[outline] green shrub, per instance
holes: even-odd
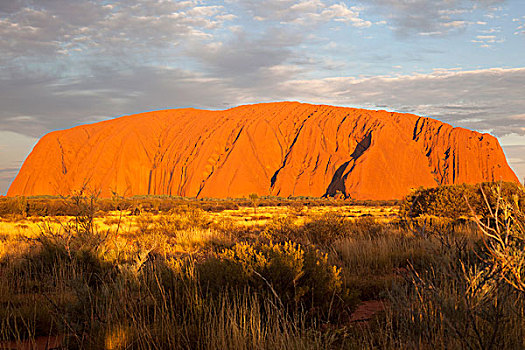
[[[294,219],[289,216],[276,216],[268,222],[260,236],[260,238],[278,242],[285,242],[289,240],[300,241],[305,237],[301,237],[301,232],[299,228],[294,223]]]
[[[355,295],[343,288],[339,268],[329,264],[327,255],[311,248],[305,248],[299,244],[291,242],[277,243],[261,244],[238,243],[197,265],[197,273],[201,285],[216,295],[226,289],[242,289],[248,287],[255,291],[263,293],[268,293],[277,297],[285,307],[290,309],[305,308],[312,311],[315,315],[327,317],[337,316],[330,313],[337,309],[345,311],[349,311],[356,303]]]
[[[500,195],[511,202],[516,202],[521,211],[525,210],[525,192],[520,184],[509,182],[488,182],[475,185],[466,184],[456,185],[445,185],[432,188],[419,188],[406,197],[401,206],[401,214],[407,217],[415,217],[423,215],[431,215],[456,219],[462,217],[470,217],[474,211],[477,215],[487,216],[489,208],[494,207],[498,196],[495,191],[498,186],[501,190]]]
[[[338,239],[345,237],[347,234],[347,222],[342,216],[334,212],[329,212],[322,215],[320,215],[305,223],[303,227],[304,235],[311,243],[324,245],[325,244],[329,244]]]

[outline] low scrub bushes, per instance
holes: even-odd
[[[354,307],[357,300],[355,295],[343,286],[339,268],[328,263],[328,256],[313,248],[306,248],[294,242],[276,243],[264,244],[237,243],[229,249],[225,249],[197,266],[197,271],[201,285],[214,294],[223,291],[225,287],[229,289],[248,288],[256,292],[273,294],[285,308],[290,310],[305,309],[315,316],[321,316],[327,319],[344,316]]]
[[[525,349],[525,273],[525,219],[520,194],[490,185],[478,192],[486,206],[475,219],[437,218],[426,212],[411,220],[379,222],[372,217],[350,219],[334,213],[319,215],[298,207],[288,216],[276,216],[264,226],[236,226],[230,221],[211,223],[203,211],[188,203],[170,211],[152,201],[153,210],[163,211],[157,216],[146,213],[128,219],[135,229],[119,233],[127,226],[114,217],[105,231],[98,231],[92,220],[102,203],[89,197],[80,197],[69,210],[76,216],[42,226],[41,236],[28,238],[5,234],[0,237],[0,341],[30,338],[40,335],[63,335],[65,348],[209,349],[360,348]],[[358,320],[350,316],[358,301],[357,297],[375,303],[383,302],[384,311]],[[440,208],[446,201],[425,202],[423,193],[420,199],[413,197],[409,208]],[[466,187],[450,195],[437,197],[453,201]],[[433,188],[429,193],[441,193]]]
[[[471,185],[467,184],[457,185],[446,185],[433,188],[421,188],[416,190],[404,200],[401,206],[401,213],[406,216],[411,217],[415,217],[423,215],[431,215],[456,219],[462,217],[470,217],[474,211],[477,215],[487,216],[490,208],[495,206],[498,196],[504,198],[510,202],[516,202],[521,211],[525,210],[525,192],[520,184],[508,182],[500,183],[482,183],[478,185]]]
[[[331,244],[336,240],[345,237],[348,233],[348,221],[337,213],[329,212],[329,213],[321,215],[310,220],[305,223],[302,228],[304,235],[310,243],[321,245]]]
[[[239,243],[203,260],[192,258],[166,258],[147,251],[137,253],[136,260],[109,262],[76,246],[68,251],[62,243],[49,242],[24,258],[20,264],[8,264],[2,267],[2,279],[9,278],[8,289],[2,292],[0,339],[18,339],[53,334],[65,334],[68,348],[106,348],[113,346],[139,348],[183,348],[217,348],[223,346],[230,348],[280,348],[294,344],[299,347],[327,347],[332,340],[321,336],[314,329],[317,322],[346,317],[357,299],[347,292],[342,284],[339,269],[329,264],[326,255],[314,250],[305,250],[295,243],[275,244],[255,244]],[[30,300],[19,299],[22,294],[39,296]]]
[[[485,189],[480,189],[480,195],[487,199],[483,217],[475,217],[478,227],[476,234],[466,238],[463,233],[455,230],[440,237],[432,234],[424,240],[440,239],[441,245],[434,245],[433,254],[434,258],[419,266],[409,265],[405,277],[405,283],[394,283],[389,290],[389,302],[384,315],[378,319],[364,339],[362,346],[385,348],[497,349],[520,349],[525,347],[525,301],[524,297],[525,237],[525,219],[519,199],[505,194],[504,189],[496,185],[487,188],[492,193],[485,193]]]
[[[190,207],[171,212],[143,225],[143,231],[133,244],[120,252],[119,231],[99,232],[93,224],[96,203],[90,197],[79,197],[75,207],[76,217],[60,226],[44,225],[40,236],[31,242],[29,251],[18,257],[5,257],[0,263],[0,299],[1,307],[0,340],[29,338],[56,334],[65,335],[67,348],[151,348],[152,344],[157,348],[280,348],[287,346],[326,348],[335,340],[316,331],[318,323],[347,319],[358,299],[342,282],[340,269],[328,262],[328,256],[313,247],[289,241],[274,243],[266,237],[233,243],[221,241],[218,245],[210,240],[205,250],[192,255],[174,256],[159,247],[174,241],[191,241],[197,230],[203,240],[208,224],[201,211]],[[24,299],[23,295],[31,295],[31,300]]]

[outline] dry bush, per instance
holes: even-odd
[[[295,308],[293,312],[282,307],[282,301],[293,297],[289,277],[301,275],[297,284],[304,297],[308,292],[315,307],[326,300],[325,296],[313,297],[324,291],[332,297],[332,287],[339,297],[341,288],[337,270],[326,263],[326,257],[317,252],[305,252],[297,245],[271,245],[259,246],[265,255],[267,262],[258,273],[267,280],[257,286],[235,284],[227,288],[223,285],[217,286],[217,293],[210,294],[210,281],[199,274],[209,266],[209,260],[201,261],[188,257],[180,259],[159,256],[150,249],[137,250],[133,259],[109,262],[97,246],[86,247],[95,241],[82,238],[47,234],[45,240],[40,240],[31,252],[18,261],[3,266],[2,282],[10,281],[1,292],[0,300],[8,300],[3,309],[0,339],[17,339],[52,334],[65,334],[67,348],[105,348],[116,346],[150,349],[152,345],[160,349],[195,348],[280,348],[287,346],[324,348],[334,342],[312,329],[312,311]],[[21,296],[29,294],[41,297],[29,300]],[[219,256],[233,258],[225,250]],[[250,257],[249,253],[242,255],[240,247],[238,256]],[[321,289],[313,290],[319,284]]]
[[[344,219],[345,218],[335,212],[330,212],[312,217],[302,226],[303,234],[310,243],[321,245],[325,245],[333,243],[336,240],[344,237],[348,234],[347,225],[348,221]]]
[[[163,214],[155,218],[154,225],[154,230],[162,233],[168,235],[174,234],[178,231],[194,228],[205,228],[209,227],[211,223],[207,218],[203,210],[194,207],[182,206],[170,210],[167,216]]]
[[[489,215],[484,218],[480,218],[476,216],[476,221],[483,235],[483,244],[486,254],[485,262],[487,263],[487,267],[474,276],[478,279],[502,280],[517,290],[525,293],[525,215],[520,198],[525,196],[525,192],[522,187],[521,193],[514,194],[510,199],[503,196],[501,187],[492,189],[492,196],[488,195],[482,189],[482,194],[488,209]],[[490,198],[495,198],[495,203],[491,205]]]
[[[525,347],[525,307],[522,285],[524,226],[523,214],[516,199],[510,205],[497,187],[493,187],[495,202],[491,202],[482,188],[481,192],[486,200],[486,212],[491,213],[484,219],[477,219],[481,235],[472,235],[467,239],[458,232],[449,232],[440,238],[439,250],[434,253],[435,260],[418,267],[410,266],[406,279],[407,283],[396,283],[390,290],[389,306],[384,317],[378,321],[373,331],[366,336],[368,344],[383,348],[423,348],[514,349]],[[418,236],[418,239],[430,240],[430,237]],[[459,237],[451,239],[455,235]]]
[[[503,199],[516,201],[518,207],[521,211],[525,210],[525,195],[520,185],[513,182],[488,182],[475,185],[464,184],[458,185],[444,185],[433,188],[419,188],[405,198],[401,206],[401,213],[407,217],[416,217],[422,215],[431,215],[456,219],[460,217],[468,217],[472,214],[471,207],[477,215],[485,216],[490,215],[489,208],[495,206],[498,199],[497,190]]]
[[[278,242],[285,242],[291,240],[301,242],[301,234],[299,231],[299,227],[294,223],[294,219],[289,216],[274,216],[266,225],[261,233],[261,237],[260,238]]]
[[[327,319],[344,316],[341,311],[349,312],[356,302],[355,295],[343,287],[339,268],[329,264],[327,255],[313,249],[305,249],[301,245],[291,242],[279,243],[260,244],[238,243],[229,249],[225,249],[197,266],[197,270],[201,285],[214,294],[233,288],[249,288],[255,291],[273,294],[285,308],[297,311],[298,308],[309,310],[316,316],[321,315]]]

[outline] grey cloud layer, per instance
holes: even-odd
[[[361,0],[357,2],[333,0],[228,0],[217,2],[196,0],[180,1],[143,0],[133,1],[9,0],[0,3],[0,129],[36,137],[53,130],[140,111],[188,106],[220,109],[240,104],[277,100],[292,100],[391,109],[433,116],[459,126],[492,131],[497,135],[525,134],[523,114],[525,110],[524,89],[525,69],[490,69],[470,71],[438,71],[430,74],[392,75],[366,78],[346,77],[321,79],[325,76],[345,76],[338,71],[354,59],[372,65],[387,61],[389,52],[351,52],[347,62],[340,63],[306,47],[316,40],[325,45],[320,28],[344,26],[360,37],[377,26],[371,17],[384,19],[388,27],[400,36],[453,34],[472,24],[465,19],[473,10],[491,14],[504,0]],[[484,45],[498,33],[481,33]],[[13,166],[0,165],[10,169],[2,172],[0,183],[13,171]],[[519,28],[524,24],[520,16],[514,25]]]
[[[520,180],[520,181],[525,182],[525,145],[516,145],[512,146],[505,146],[504,149],[508,160],[510,164],[513,168]]]
[[[493,11],[495,5],[504,3],[507,0],[362,0],[362,2],[369,5],[372,10],[386,17],[389,23],[397,34],[403,36],[407,36],[412,34],[427,35],[445,35],[458,30],[463,30],[471,23],[464,18],[466,14],[478,9]]]
[[[183,41],[197,40],[209,37],[209,32],[220,26],[231,17],[222,6],[212,5],[201,5],[199,1],[167,1],[143,0],[139,2],[127,1],[117,1],[107,4],[103,1],[79,1],[61,0],[31,1],[30,0],[0,7],[0,47],[2,51],[0,58],[6,62],[13,59],[28,58],[38,55],[43,56],[47,55],[54,59],[66,57],[70,55],[116,55],[125,60],[126,55],[137,53],[144,54],[143,49],[158,50],[164,48],[171,48]]]
[[[145,110],[183,106],[215,108],[259,101],[289,99],[343,105],[353,105],[374,108],[384,108],[432,116],[455,125],[481,130],[491,130],[499,136],[511,133],[525,134],[524,121],[521,117],[525,108],[525,101],[522,96],[525,77],[525,68],[515,69],[489,69],[473,71],[438,71],[434,73],[405,76],[385,76],[360,79],[356,78],[294,79],[296,73],[285,66],[277,67],[261,67],[250,79],[261,81],[256,85],[250,85],[240,77],[214,78],[192,72],[172,68],[145,67],[132,71],[113,71],[109,69],[93,70],[91,78],[63,80],[53,80],[48,77],[36,77],[17,82],[16,90],[12,90],[13,84],[0,85],[0,100],[4,108],[0,112],[0,129],[16,131],[35,136],[51,129],[61,128],[106,117]],[[32,103],[23,103],[30,96]]]
[[[0,59],[5,62],[0,68],[0,130],[13,130],[27,135],[38,136],[44,132],[106,117],[150,109],[187,106],[220,108],[227,105],[275,99],[294,99],[350,105],[381,106],[435,116],[459,125],[491,130],[500,135],[512,132],[522,133],[521,121],[509,117],[522,113],[524,105],[521,94],[524,78],[523,70],[483,70],[467,72],[444,71],[430,74],[395,77],[316,79],[310,78],[335,64],[328,59],[324,60],[301,47],[315,31],[315,24],[329,21],[345,23],[349,27],[365,28],[372,23],[361,16],[362,9],[334,0],[291,0],[245,1],[227,0],[220,5],[206,1],[119,0],[109,3],[101,0],[83,1],[57,0],[16,0],[0,5]],[[504,1],[498,0],[362,0],[361,4],[373,11],[388,12],[387,18],[398,31],[423,33],[453,28],[463,14],[476,8],[487,9]],[[273,25],[254,31],[241,22],[229,23],[237,16],[231,12],[254,16],[257,21],[273,21]]]

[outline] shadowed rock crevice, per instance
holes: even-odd
[[[347,196],[345,187],[344,178],[345,171],[350,163],[350,161],[346,161],[348,162],[343,163],[336,171],[333,176],[330,184],[327,189],[325,194],[322,196],[324,197],[337,195],[336,194],[338,191]]]
[[[354,160],[356,160],[370,147],[372,139],[372,132],[370,132],[359,142],[358,142],[353,152],[350,157]]]
[[[338,191],[346,197],[349,195],[346,192],[345,180],[355,167],[355,161],[360,157],[368,150],[371,145],[372,139],[372,132],[370,132],[359,142],[358,142],[354,150],[350,156],[352,159],[344,163],[337,169],[333,176],[330,184],[328,187],[324,196],[332,196],[336,195]],[[350,170],[346,171],[346,170],[351,162],[352,166]]]

